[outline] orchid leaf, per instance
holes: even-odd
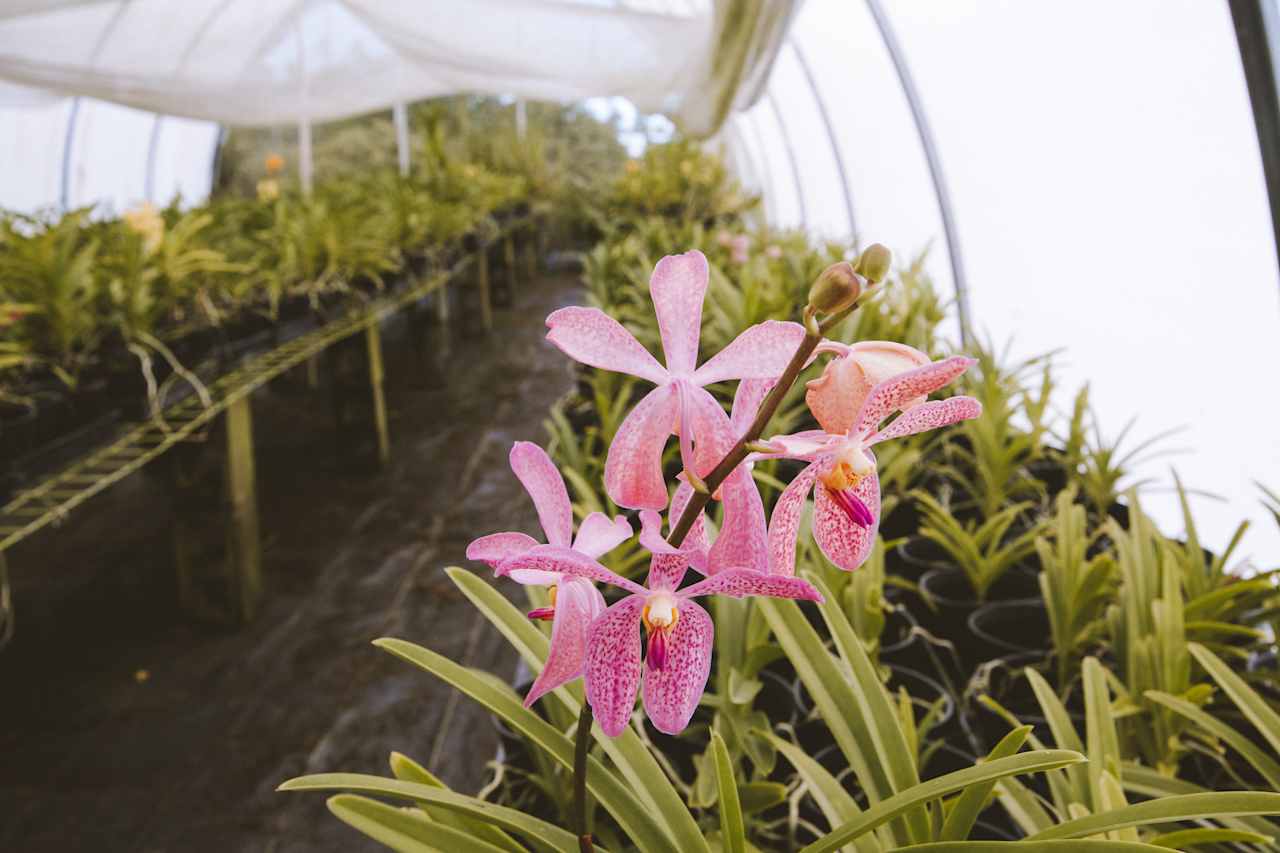
[[[711,733],[711,742],[718,793],[718,803],[721,822],[722,840],[726,853],[745,853],[746,845],[742,807],[739,799],[735,776],[729,754],[724,740],[714,729]]]
[[[1033,836],[1032,840],[1066,839],[1083,837],[1141,825],[1168,823],[1190,820],[1216,819],[1232,816],[1251,816],[1280,814],[1280,793],[1253,791],[1215,792],[1169,796],[1071,820],[1042,831]]]
[[[390,806],[375,800],[355,795],[338,795],[327,800],[328,809],[339,819],[371,838],[401,853],[502,853],[502,849],[475,838],[462,831],[431,821],[420,813]]]

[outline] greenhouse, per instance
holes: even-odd
[[[183,0],[18,0],[0,4],[0,791],[0,851],[725,851],[1280,851],[1280,407],[1269,369],[1280,334],[1280,9],[1275,0],[952,0]]]

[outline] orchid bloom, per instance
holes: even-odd
[[[522,532],[501,532],[478,538],[467,547],[467,559],[485,562],[497,570],[499,564],[508,564],[507,574],[520,584],[549,586],[550,606],[530,611],[529,618],[552,621],[552,634],[547,660],[525,699],[526,708],[547,692],[577,677],[582,672],[589,624],[606,609],[602,594],[590,581],[578,576],[522,567],[522,557],[541,544]],[[632,527],[622,515],[611,521],[603,514],[595,511],[582,520],[576,539],[572,538],[574,516],[564,480],[543,448],[528,442],[516,442],[510,453],[510,466],[532,499],[549,545],[570,551],[587,559],[596,559],[633,536]]]
[[[498,565],[500,575],[524,566],[615,585],[631,593],[605,610],[590,626],[584,677],[587,698],[605,734],[618,736],[627,726],[642,682],[644,708],[657,730],[676,735],[688,725],[709,677],[714,633],[710,615],[692,599],[713,594],[741,597],[755,595],[821,601],[821,596],[807,581],[731,566],[713,572],[702,516],[678,549],[667,544],[660,535],[660,515],[648,509],[642,513],[641,542],[654,553],[645,587],[608,570],[596,561],[569,549],[541,545],[519,558]],[[670,519],[677,519],[692,491],[685,485],[673,498]],[[708,573],[708,577],[680,590],[688,566]],[[642,626],[648,636],[642,664],[640,635]]]
[[[773,572],[794,574],[796,540],[806,498],[812,488],[815,495],[813,533],[820,550],[837,566],[845,570],[857,569],[870,553],[879,525],[880,491],[872,447],[882,441],[945,426],[981,415],[981,404],[971,397],[959,396],[941,400],[918,402],[962,375],[976,360],[957,356],[924,365],[879,382],[864,397],[848,429],[835,433],[820,429],[770,439],[775,451],[756,458],[791,458],[809,462],[777,499],[768,531]],[[882,430],[879,424],[896,412],[902,413]]]
[[[873,387],[895,375],[929,364],[931,360],[926,353],[899,343],[884,341],[864,341],[849,345],[824,340],[816,349],[815,354],[832,353],[838,356],[827,364],[821,376],[806,383],[806,403],[823,430],[830,434],[846,433],[852,426],[854,418]],[[925,400],[922,396],[902,406],[904,410]]]
[[[703,386],[732,379],[777,379],[804,338],[804,328],[794,322],[768,321],[749,327],[713,358],[697,368],[702,307],[708,283],[708,262],[700,251],[665,257],[655,267],[649,286],[658,320],[666,364],[665,368],[618,322],[597,308],[571,307],[555,311],[547,318],[548,340],[578,362],[639,377],[657,384],[632,410],[620,426],[609,449],[605,467],[606,492],[615,503],[628,508],[662,510],[667,506],[668,492],[662,469],[662,454],[668,436],[674,432],[679,436],[682,461],[686,471],[704,477],[724,455],[716,453],[729,429],[722,408]]]

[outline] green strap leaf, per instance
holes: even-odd
[[[1239,792],[1212,792],[1165,797],[1068,821],[1031,836],[1034,840],[1068,838],[1077,838],[1139,825],[1236,816],[1280,814],[1280,793],[1243,791]]]
[[[804,848],[802,853],[825,853],[836,849],[903,813],[921,804],[975,784],[1014,775],[1042,771],[1071,765],[1085,760],[1084,756],[1076,752],[1064,750],[1036,750],[995,760],[941,776],[921,783],[908,790],[890,797],[866,810],[857,818],[841,826],[825,837]]]
[[[1161,847],[1172,849],[1181,849],[1191,846],[1210,844],[1240,843],[1249,844],[1267,844],[1273,841],[1275,837],[1246,831],[1215,828],[1198,828],[1171,832],[1151,837],[1148,843]]]
[[[337,795],[327,801],[328,808],[335,816],[367,836],[401,853],[504,853],[501,849],[473,837],[461,831],[431,821],[420,813],[387,805],[378,801],[354,795]]]
[[[1125,789],[1142,797],[1153,798],[1187,794],[1208,793],[1208,789],[1185,781],[1164,775],[1156,770],[1135,762],[1126,762],[1123,768],[1122,784]],[[1255,816],[1240,816],[1236,817],[1220,816],[1219,822],[1231,828],[1267,835],[1280,835],[1280,828],[1264,818]]]
[[[1269,743],[1275,752],[1280,753],[1280,716],[1254,690],[1217,656],[1200,644],[1190,642],[1187,647],[1200,664],[1213,678]]]
[[[520,811],[429,784],[399,780],[364,774],[342,773],[304,775],[286,782],[277,789],[283,791],[337,790],[359,792],[412,800],[479,821],[491,826],[517,833],[542,849],[557,851],[577,847],[577,837],[564,829]]]
[[[726,744],[719,733],[711,730],[711,746],[713,755],[718,792],[718,799],[722,832],[722,839],[726,853],[744,853],[746,845],[742,808],[739,800],[735,776]]]
[[[963,791],[952,806],[938,837],[938,841],[957,841],[966,839],[973,827],[979,814],[985,806],[996,784],[996,779],[983,783],[971,785]],[[987,757],[988,762],[1016,754],[1023,746],[1034,726],[1026,725],[1011,731],[993,748]]]
[[[511,853],[525,853],[526,848],[501,829],[479,820],[474,820],[462,814],[440,806],[433,806],[419,799],[418,805],[433,820],[467,832]],[[440,779],[414,760],[398,752],[391,752],[389,762],[392,773],[398,780],[426,785],[444,790],[451,790]]]
[[[1156,853],[1162,849],[1149,844],[1103,840],[1074,840],[1070,841],[962,841],[928,843],[905,848],[914,853]]]
[[[1280,764],[1243,734],[1191,702],[1164,692],[1153,690],[1143,694],[1149,699],[1170,709],[1192,721],[1237,751],[1261,774],[1272,789],[1280,790]]]

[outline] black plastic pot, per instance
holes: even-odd
[[[1046,609],[1042,600],[1038,598],[1030,598],[993,602],[983,605],[971,613],[968,620],[968,630],[976,641],[975,646],[986,660],[1011,654],[1038,652],[1046,656],[1050,650],[1050,627]]]
[[[897,546],[893,554],[897,558],[889,560],[891,573],[913,583],[918,583],[923,575],[929,571],[953,569],[954,563],[940,546],[931,540],[920,536],[911,536]]]
[[[966,690],[965,712],[969,718],[969,726],[984,750],[988,750],[1010,731],[1011,725],[999,714],[977,701],[979,696],[988,696],[1008,712],[1015,716],[1021,724],[1029,724],[1035,727],[1034,735],[1048,743],[1053,743],[1053,738],[1040,704],[1025,674],[1027,667],[1036,668],[1042,666],[1046,655],[1040,651],[1020,654],[1011,654],[984,662],[977,667]],[[1083,711],[1079,706],[1079,696],[1068,697],[1066,705],[1068,713],[1079,730],[1083,725]]]

